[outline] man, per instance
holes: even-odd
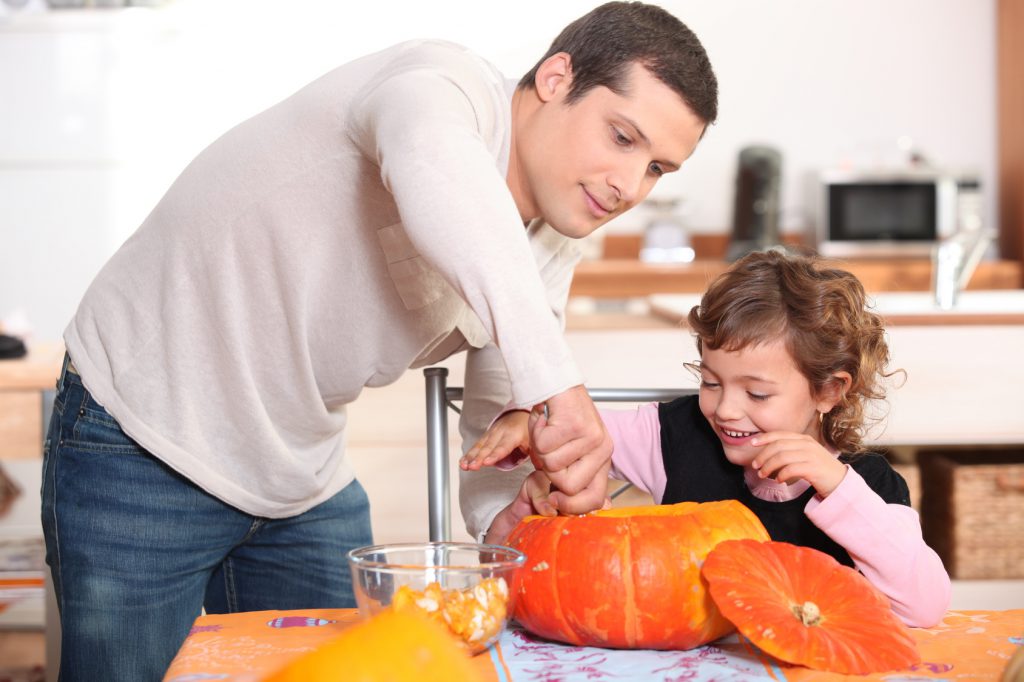
[[[96,277],[64,335],[70,359],[60,381],[44,464],[43,523],[63,628],[63,680],[158,680],[199,612],[352,606],[345,552],[371,541],[367,500],[344,456],[345,407],[365,387],[388,384],[405,372],[467,349],[467,424],[479,432],[506,402],[525,409],[546,402],[550,415],[533,429],[533,446],[557,489],[550,502],[564,512],[584,512],[604,502],[610,443],[562,337],[560,323],[576,254],[573,242],[642,200],[661,174],[679,168],[715,116],[716,85],[704,51],[691,32],[661,9],[637,3],[610,3],[572,24],[518,87],[476,56],[450,43],[414,40],[344,65],[225,134],[193,160],[142,225]]]

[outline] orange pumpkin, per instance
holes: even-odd
[[[335,682],[343,678],[347,682],[376,682],[383,679],[398,682],[449,682],[456,680],[478,682],[484,679],[481,671],[472,664],[470,656],[445,627],[413,611],[402,611],[388,609],[344,630],[338,637],[287,664],[280,670],[265,678],[262,682]]]
[[[507,543],[525,553],[528,558],[516,577],[514,616],[522,626],[541,637],[573,644],[620,648],[689,649],[713,640],[734,629],[713,604],[699,570],[709,551],[722,540],[743,537],[767,540],[769,536],[753,512],[737,501],[724,501],[610,509],[582,516],[527,517],[511,533]]]
[[[862,674],[906,668],[920,661],[916,646],[906,627],[891,610],[889,601],[858,572],[841,564],[823,552],[786,543],[738,540],[720,543],[708,556],[703,569],[712,597],[725,617],[732,621],[740,632],[765,652],[783,661],[832,672]]]

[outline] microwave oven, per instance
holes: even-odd
[[[817,250],[822,256],[839,257],[876,256],[927,256],[936,243],[962,229],[978,229],[981,225],[981,184],[978,175],[927,169],[909,169],[900,171],[828,171],[820,174],[817,185],[818,205],[815,239]]]

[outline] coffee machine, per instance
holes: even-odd
[[[726,255],[728,261],[734,261],[751,252],[766,249],[779,243],[780,237],[779,228],[781,170],[781,154],[776,148],[760,145],[744,147],[740,152],[737,172],[731,240]]]

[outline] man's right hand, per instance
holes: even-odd
[[[582,514],[605,506],[607,498],[607,478],[612,451],[612,441],[585,387],[580,384],[546,400],[548,415],[536,410],[530,416],[531,458],[558,489],[550,494],[550,501],[561,513]]]

